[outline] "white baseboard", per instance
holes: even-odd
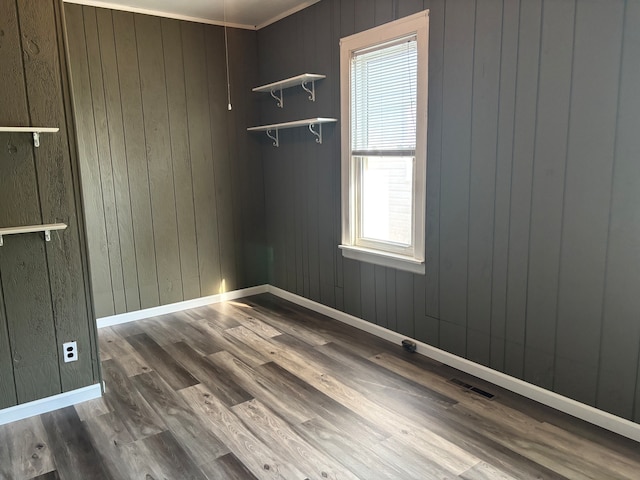
[[[92,385],[56,395],[26,403],[0,410],[0,425],[6,424],[33,416],[38,415],[86,401],[101,397],[102,393],[101,384],[97,383]]]
[[[97,329],[148,318],[177,312],[213,304],[268,292],[268,285],[265,284],[215,295],[208,296],[161,306],[144,309],[126,313],[103,317],[97,319]]]
[[[636,441],[640,442],[640,425],[534,385],[421,342],[411,339],[417,343],[417,352],[423,355],[543,404]],[[339,321],[397,344],[408,337],[335,309],[273,286],[269,285],[267,290],[274,295],[332,318]]]
[[[413,339],[416,343],[418,353],[553,408],[636,441],[640,442],[640,425],[534,385]],[[397,344],[408,337],[335,309],[271,285],[266,284],[219,295],[215,295],[153,308],[98,319],[98,328],[110,326],[156,316],[263,293],[269,293],[329,317]]]

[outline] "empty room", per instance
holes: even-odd
[[[638,479],[640,472],[640,0],[0,0],[0,480],[151,480]]]

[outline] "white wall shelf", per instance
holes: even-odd
[[[251,131],[264,131],[271,140],[273,140],[273,146],[279,147],[279,130],[300,127],[308,127],[309,131],[316,137],[316,142],[322,145],[322,124],[327,123],[332,123],[337,122],[336,118],[330,118],[317,117],[308,119],[292,121],[288,122],[250,127],[246,130]],[[318,131],[314,130],[314,126],[318,125]],[[275,135],[271,134],[275,131]]]
[[[297,76],[292,77],[282,80],[253,88],[252,91],[257,92],[268,92],[277,101],[277,105],[279,108],[283,108],[283,97],[282,90],[293,87],[299,86],[309,94],[309,100],[310,100],[315,102],[315,81],[326,78],[326,75],[305,73]],[[306,85],[311,84],[311,89]],[[277,93],[275,93],[279,91],[279,97]]]
[[[0,132],[32,133],[35,147],[40,147],[40,133],[55,133],[59,131],[59,128],[55,127],[0,127]]]
[[[3,236],[8,235],[22,234],[44,232],[46,242],[51,240],[50,232],[56,230],[63,230],[67,228],[67,225],[63,223],[56,223],[54,224],[32,225],[0,228],[0,247],[3,246]]]

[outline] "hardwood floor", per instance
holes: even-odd
[[[241,479],[468,479],[640,479],[640,445],[550,409],[394,345],[269,295],[263,295],[99,330],[105,397],[0,427],[0,479]],[[483,392],[495,395],[491,400]]]

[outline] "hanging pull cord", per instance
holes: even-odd
[[[224,27],[225,49],[226,71],[227,86],[227,90],[228,110],[230,111],[232,110],[231,97],[230,79],[229,64],[228,39],[227,31],[226,8],[226,0],[223,0],[223,7]]]

